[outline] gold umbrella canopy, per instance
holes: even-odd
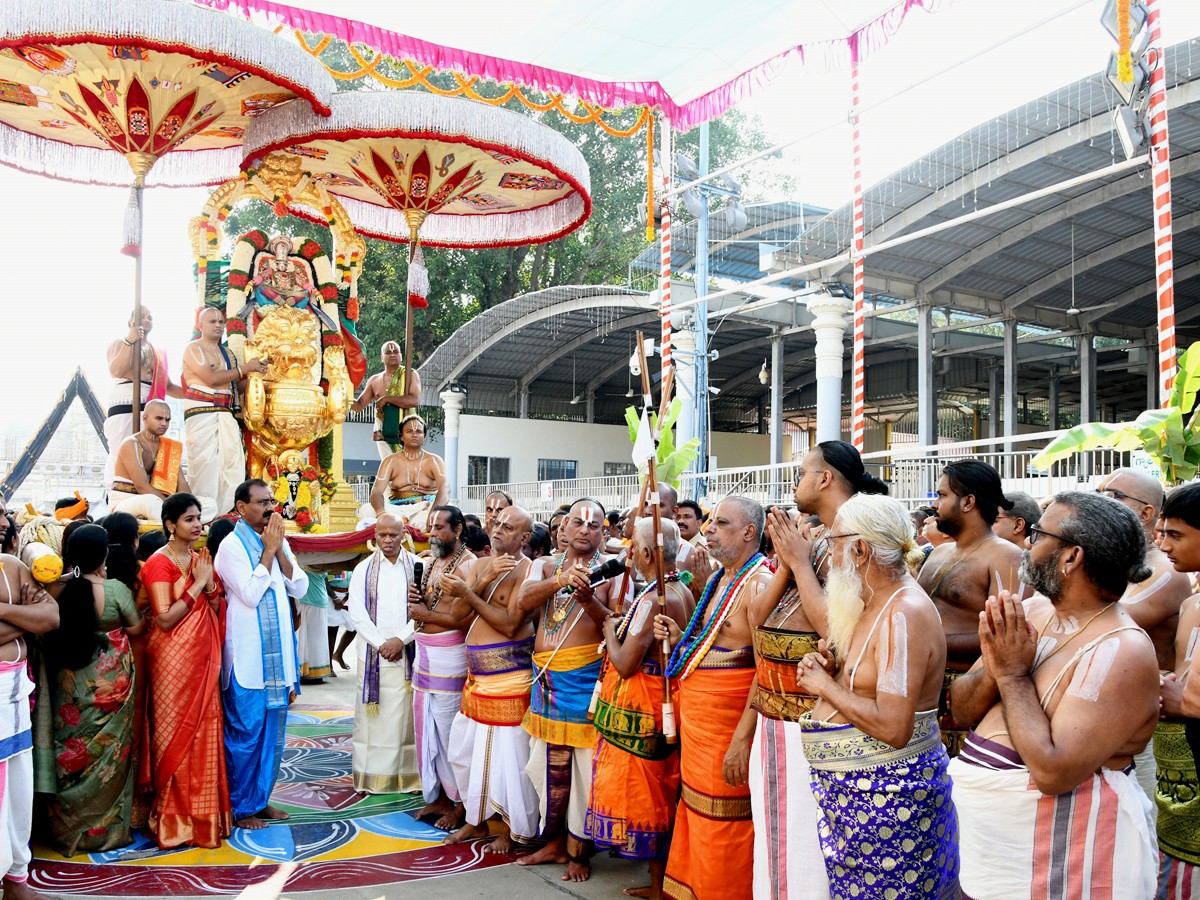
[[[334,85],[323,66],[300,48],[256,25],[191,4],[164,0],[111,0],[76,2],[57,0],[5,0],[0,18],[0,163],[65,180],[114,185],[130,183],[129,169],[140,183],[154,167],[150,182],[183,186],[219,183],[238,172],[239,147],[251,118],[275,105],[302,97],[306,111],[327,115]],[[169,153],[160,167],[154,163]]]
[[[499,247],[550,241],[572,232],[586,221],[592,206],[588,166],[579,150],[563,135],[523,115],[474,102],[409,91],[359,91],[335,94],[330,116],[322,119],[298,103],[272,109],[254,119],[246,135],[244,167],[276,151],[302,157],[304,169],[341,200],[360,233],[389,240],[406,239],[443,247]]]

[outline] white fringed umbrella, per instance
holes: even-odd
[[[497,107],[413,91],[361,91],[335,94],[330,115],[323,119],[298,103],[273,109],[254,119],[246,136],[244,169],[275,151],[302,157],[304,169],[341,201],[359,233],[390,240],[410,241],[409,298],[406,332],[405,371],[411,371],[412,306],[425,306],[429,280],[419,252],[420,243],[446,247],[477,248],[512,246],[550,241],[573,232],[591,213],[589,170],[581,152],[563,135],[527,117]]]
[[[278,104],[302,98],[297,105],[315,114],[328,114],[334,84],[322,65],[294,44],[249,23],[186,3],[158,0],[4,0],[0,14],[0,163],[33,173],[71,181],[115,185],[133,182],[122,251],[135,258],[135,320],[140,322],[142,190],[146,182],[183,186],[219,183],[238,172],[239,148],[252,117]],[[140,346],[135,349],[135,386],[140,380]],[[133,393],[135,423],[140,399],[136,386]]]

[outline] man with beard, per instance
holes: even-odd
[[[705,529],[709,555],[721,566],[711,577],[685,629],[681,630],[670,616],[660,615],[655,618],[655,640],[669,639],[672,649],[667,673],[678,680],[677,706],[681,738],[680,766],[682,790],[664,884],[664,895],[678,900],[719,898],[742,900],[752,896],[754,831],[748,782],[748,766],[755,718],[745,714],[755,674],[752,640],[751,605],[767,586],[772,576],[760,551],[765,518],[762,507],[749,498],[733,496],[718,502]]]
[[[630,551],[637,573],[647,583],[622,615],[607,618],[603,627],[607,657],[593,720],[601,738],[595,760],[586,832],[599,849],[609,849],[618,857],[648,861],[651,883],[648,888],[628,890],[629,895],[660,898],[679,789],[679,763],[675,745],[667,744],[663,729],[663,681],[661,643],[653,641],[653,612],[658,608],[655,554],[656,542],[653,518],[642,518],[635,524]],[[681,582],[675,561],[681,533],[674,522],[662,519],[661,532],[665,578],[663,588],[665,614],[683,629],[693,603],[691,591]]]
[[[379,517],[374,530],[378,549],[367,559],[358,564],[351,575],[347,605],[350,633],[358,647],[357,688],[352,747],[353,789],[370,793],[410,792],[420,789],[413,719],[413,690],[408,671],[406,645],[412,641],[413,628],[408,616],[408,601],[417,595],[413,577],[415,557],[403,549],[402,542],[406,532],[402,518],[388,511]]]
[[[508,506],[499,510],[491,531],[492,557],[476,566],[472,585],[456,575],[441,576],[445,592],[459,604],[469,605],[471,623],[466,633],[467,675],[460,712],[456,715],[451,736],[451,759],[465,811],[464,826],[446,838],[447,844],[489,836],[489,820],[499,820],[500,834],[483,852],[506,853],[513,849],[514,841],[527,844],[538,832],[538,795],[525,770],[530,758],[530,736],[521,725],[530,704],[534,626],[529,615],[517,609],[516,598],[532,563],[521,552],[529,537],[533,519],[523,508]]]
[[[830,533],[833,559],[827,582],[829,641],[837,660],[822,652],[809,653],[800,664],[799,686],[819,699],[808,717],[801,720],[805,756],[812,768],[811,787],[818,806],[817,827],[832,898],[858,896],[861,885],[870,885],[869,897],[918,896],[932,900],[958,898],[958,851],[947,754],[940,739],[935,710],[945,666],[945,647],[935,606],[909,573],[922,559],[909,513],[899,502],[885,497],[860,495],[849,500],[840,508]]]
[[[461,823],[463,811],[450,757],[450,736],[454,720],[460,708],[467,670],[466,651],[463,631],[470,611],[442,602],[445,588],[442,576],[453,574],[469,579],[475,558],[462,541],[465,521],[460,509],[453,506],[437,506],[432,509],[433,521],[430,534],[430,547],[434,557],[431,565],[425,567],[419,590],[422,601],[409,603],[409,617],[417,623],[415,636],[417,657],[413,674],[415,730],[422,790],[426,804],[414,817],[438,816],[434,826],[444,830],[456,829]]]
[[[1159,710],[1158,667],[1153,643],[1118,601],[1129,585],[1146,579],[1144,528],[1130,509],[1117,501],[1091,493],[1058,493],[1031,534],[1019,578],[1039,593],[1025,607],[1007,590],[988,598],[978,626],[983,658],[952,689],[955,718],[976,725],[950,768],[959,818],[963,894],[977,900],[1010,900],[1015,897],[1065,896],[1067,892],[1077,896],[1139,898],[1154,897],[1158,866],[1143,794],[1130,772],[1133,758],[1153,733]]]
[[[527,771],[538,793],[542,838],[548,842],[539,851],[518,861],[519,865],[567,863],[562,880],[586,881],[590,874],[590,844],[583,838],[597,731],[588,718],[588,707],[600,670],[599,647],[603,623],[622,603],[611,580],[592,586],[587,573],[607,560],[600,551],[604,537],[605,510],[599,502],[586,498],[576,501],[567,511],[559,533],[568,546],[561,554],[534,561],[516,602],[522,614],[540,610],[533,660],[534,677],[531,704],[522,724],[533,738]]]
[[[962,460],[945,465],[937,487],[937,499],[934,503],[936,528],[951,540],[935,547],[920,570],[919,582],[939,611],[947,643],[947,665],[939,710],[941,734],[952,757],[958,754],[967,730],[953,718],[949,705],[950,687],[956,679],[980,658],[978,618],[988,597],[1006,590],[1020,593],[1017,574],[1021,558],[1021,549],[993,534],[992,527],[1000,510],[1011,510],[1012,504],[1003,494],[999,474],[988,464],[975,460]]]
[[[1200,783],[1197,773],[1196,756],[1200,745],[1200,697],[1197,693],[1200,677],[1195,677],[1200,639],[1200,595],[1193,595],[1181,608],[1175,646],[1175,669],[1165,677],[1160,691],[1163,717],[1154,734],[1153,747],[1157,761],[1158,781],[1155,798],[1158,843],[1163,855],[1159,884],[1168,886],[1170,897],[1190,898],[1200,881]],[[1200,572],[1200,485],[1190,484],[1173,489],[1166,497],[1160,521],[1162,537],[1160,549],[1180,573]]]

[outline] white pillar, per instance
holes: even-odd
[[[518,386],[518,417],[526,420],[529,416],[529,385],[523,382]]]
[[[770,397],[771,408],[770,417],[770,464],[777,467],[782,461],[783,413],[783,336],[774,333],[771,338]]]
[[[1085,329],[1079,338],[1080,390],[1080,423],[1087,423],[1096,420],[1096,378],[1094,336],[1090,330]]]
[[[680,415],[676,423],[675,446],[681,446],[696,435],[695,418],[694,414],[696,385],[695,332],[690,326],[673,331],[672,363],[675,369],[675,393],[682,401]],[[706,463],[698,459],[690,468],[693,471],[706,471]]]
[[[918,392],[918,444],[922,446],[933,445],[937,440],[937,399],[934,368],[932,320],[932,304],[922,297],[918,309],[918,351],[917,358]]]
[[[989,412],[988,437],[994,439],[1000,436],[1001,403],[1000,370],[996,364],[991,364],[988,369],[989,383]]]
[[[445,462],[447,471],[448,493],[450,502],[455,504],[459,503],[459,446],[460,418],[466,399],[466,394],[460,391],[446,390],[439,395],[444,407]]]
[[[1004,326],[1003,355],[1004,361],[1003,384],[1004,398],[1003,434],[1005,438],[1015,437],[1018,432],[1018,364],[1017,323],[1015,318],[1005,319]],[[1015,473],[1011,455],[1006,455],[1003,474],[1007,477],[1013,477]],[[1002,446],[1005,453],[1010,454],[1014,447],[1009,441]]]
[[[1051,366],[1048,387],[1048,430],[1055,430],[1059,429],[1060,397],[1060,374],[1057,366]]]
[[[588,393],[585,399],[585,422],[588,424],[594,424],[595,408],[595,393]]]
[[[815,354],[817,389],[817,419],[816,438],[818,442],[842,439],[842,398],[844,335],[847,325],[847,315],[852,307],[851,299],[834,297],[826,294],[814,294],[806,302],[813,319],[812,325],[816,340]]]

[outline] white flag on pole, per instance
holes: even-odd
[[[632,452],[632,462],[641,469],[655,455],[655,448],[648,414],[645,408],[643,408]]]

